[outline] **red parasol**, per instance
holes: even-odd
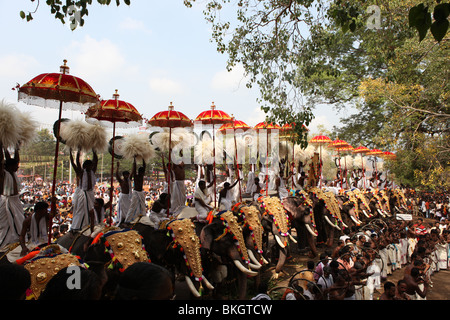
[[[217,205],[216,201],[217,197],[216,193],[215,164],[216,166],[215,157],[215,132],[214,126],[217,124],[221,124],[232,123],[233,119],[229,115],[223,111],[217,110],[213,102],[209,110],[201,112],[196,118],[195,121],[199,121],[203,123],[201,124],[213,125],[213,152],[214,184],[214,194],[215,206]]]
[[[222,126],[217,130],[222,132],[225,131],[229,130],[233,130],[234,143],[235,149],[235,153],[234,160],[237,170],[237,175],[239,186],[239,193],[240,201],[242,201],[241,186],[239,168],[239,164],[237,160],[238,158],[237,151],[236,134],[236,130],[239,130],[246,131],[252,128],[249,126],[244,122],[239,120],[235,120],[234,116],[233,118],[232,116],[232,122],[228,122],[222,125]]]
[[[112,204],[114,184],[113,186],[114,178],[114,148],[116,123],[120,123],[120,127],[139,127],[143,119],[142,116],[133,105],[125,101],[119,100],[118,90],[116,89],[112,99],[102,100],[98,105],[90,107],[85,113],[87,122],[98,121],[103,125],[108,125],[108,123],[112,124],[113,128],[112,150],[111,171],[111,182],[110,197],[111,201],[110,210],[110,224],[112,220]]]
[[[362,168],[363,172],[363,176],[364,180],[363,181],[364,185],[363,186],[365,190],[365,171],[363,159],[363,155],[369,152],[371,150],[364,146],[360,146],[356,148],[351,152],[355,154],[360,154],[361,156]]]
[[[167,111],[162,111],[157,113],[150,119],[146,123],[151,126],[166,128],[169,128],[169,146],[168,173],[168,204],[167,215],[169,215],[170,205],[171,178],[171,140],[172,128],[181,127],[191,127],[193,124],[191,120],[184,114],[178,111],[175,111],[171,101]]]
[[[272,131],[279,131],[282,129],[278,124],[263,122],[261,122],[256,125],[255,125],[254,129],[258,132],[262,131],[260,130],[265,130],[266,132],[266,164],[267,170],[268,172],[268,164],[269,154],[268,156],[269,150],[269,141],[268,137],[269,133],[272,133]],[[266,197],[268,194],[268,173],[267,171],[266,174]]]
[[[98,95],[94,91],[85,81],[75,76],[69,75],[69,68],[67,65],[67,60],[63,60],[64,64],[60,68],[60,73],[44,73],[37,76],[18,88],[18,100],[27,104],[39,106],[47,108],[54,108],[59,110],[56,135],[59,136],[60,126],[62,115],[62,110],[71,110],[84,111],[91,106],[99,103]],[[59,151],[59,143],[60,139],[56,139],[53,175],[52,192],[51,200],[55,196],[56,188],[56,183],[57,167]],[[51,214],[48,227],[48,245],[51,241],[51,228],[53,216],[56,214],[56,204],[52,200],[51,207]]]
[[[308,142],[312,144],[320,147],[320,166],[319,183],[319,187],[321,187],[322,183],[322,146],[326,144],[330,143],[333,141],[328,137],[323,135],[319,135],[314,137]]]
[[[394,160],[396,159],[396,155],[393,153],[388,151],[384,151],[382,155],[379,155],[383,158],[389,160]]]

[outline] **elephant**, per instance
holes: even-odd
[[[225,279],[237,279],[237,296],[239,300],[246,299],[247,285],[247,277],[254,277],[258,275],[258,270],[262,267],[250,261],[250,255],[245,243],[244,233],[242,228],[238,223],[238,218],[230,211],[222,211],[216,213],[210,223],[203,226],[200,231],[200,237],[202,252],[202,261],[209,261],[204,264],[205,268],[205,273],[211,276],[212,281],[219,286],[225,283]]]
[[[276,278],[280,272],[281,272],[288,256],[289,244],[291,242],[297,243],[297,241],[291,234],[291,226],[288,214],[287,214],[286,210],[278,197],[262,197],[258,199],[258,205],[261,215],[261,223],[264,229],[264,241],[268,244],[268,238],[269,234],[272,234],[276,244],[270,247],[272,257],[278,260],[275,267]]]
[[[318,254],[315,242],[315,240],[318,234],[314,219],[313,209],[314,205],[308,194],[304,193],[300,196],[300,192],[298,196],[289,196],[283,200],[283,205],[289,217],[292,227],[297,231],[297,242],[299,250],[303,251],[308,243],[310,250],[309,258],[315,258]]]

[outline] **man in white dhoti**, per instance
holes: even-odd
[[[275,187],[277,191],[277,193],[281,201],[282,201],[289,196],[289,192],[286,185],[287,185],[286,181],[290,179],[291,175],[288,175],[290,176],[286,178],[284,177],[280,174],[278,174],[275,181]]]
[[[194,197],[194,206],[198,213],[196,217],[194,218],[200,222],[205,223],[207,218],[208,214],[214,208],[209,204],[212,202],[211,195],[208,191],[208,186],[207,186],[205,181],[201,180],[198,184],[198,188],[195,190]]]
[[[14,158],[11,158],[8,151],[4,149],[6,161],[3,160],[3,148],[1,148],[0,160],[1,164],[0,173],[1,171],[1,179],[0,184],[1,188],[0,203],[0,248],[13,243],[18,242],[23,223],[25,218],[23,209],[23,205],[19,198],[20,184],[16,173],[19,166],[19,152],[16,148]]]
[[[146,167],[145,161],[143,161],[143,165],[136,171],[136,158],[133,164],[132,174],[131,175],[134,182],[134,189],[132,193],[130,207],[126,216],[125,223],[130,223],[140,216],[145,215],[147,211],[146,207],[145,198],[145,193],[143,190],[143,184]]]
[[[247,177],[246,192],[247,194],[251,194],[251,190],[252,190],[254,184],[255,174],[254,169],[254,165],[252,164],[250,164],[249,172]]]
[[[95,223],[94,210],[94,205],[95,199],[94,188],[96,180],[95,173],[97,169],[98,157],[95,151],[93,151],[93,160],[84,160],[82,167],[80,164],[80,151],[77,151],[76,163],[73,161],[72,152],[70,152],[70,159],[73,167],[76,173],[77,181],[77,187],[74,193],[72,205],[73,211],[73,218],[71,227],[71,231],[74,232],[82,230],[82,229],[90,224],[91,232],[93,232]]]
[[[116,225],[118,226],[124,221],[126,217],[131,204],[131,196],[132,184],[129,171],[122,171],[122,177],[119,173],[120,162],[117,162],[116,177],[120,185],[120,192],[118,201],[117,206],[117,212]]]
[[[185,167],[183,162],[176,165],[172,163],[172,173],[173,181],[171,187],[171,198],[170,213],[176,216],[181,213],[182,209],[186,207],[186,197],[185,174]]]
[[[236,185],[239,181],[239,179],[232,184],[232,186],[229,182],[225,182],[222,189],[220,190],[219,195],[219,207],[222,206],[224,210],[231,210],[232,206],[236,203],[234,199],[234,194],[233,196],[232,190]]]
[[[253,200],[253,201],[257,201],[257,200],[261,195],[261,190],[265,189],[264,188],[264,186],[261,182],[260,184],[260,180],[257,176],[254,180],[254,184],[251,191],[251,196]]]
[[[41,202],[37,202],[34,207],[34,213],[28,217],[24,220],[20,235],[20,243],[22,250],[20,254],[22,256],[24,256],[37,247],[43,244],[48,244],[48,234],[49,214],[48,210],[49,206],[48,202]]]

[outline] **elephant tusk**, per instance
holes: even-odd
[[[262,267],[259,263],[259,265],[251,263],[249,263],[249,267],[253,270],[258,270]]]
[[[191,279],[186,275],[185,274],[185,279],[188,286],[190,290],[195,297],[201,297],[201,295],[195,287]]]
[[[335,227],[335,226],[329,219],[325,214],[324,218],[328,224],[329,224],[333,227]]]
[[[381,216],[385,217],[385,214],[379,209],[376,210],[380,213]]]
[[[386,216],[391,217],[391,215],[386,211],[384,211],[385,215],[388,215]]]
[[[406,210],[408,210],[408,208],[403,204],[402,203],[401,207]]]
[[[290,234],[289,233],[289,237],[291,240],[292,241],[295,243],[297,243],[297,240]]]
[[[312,236],[316,237],[318,235],[313,231],[312,227],[308,224],[305,225],[305,226],[308,231]]]
[[[259,268],[258,269],[262,266],[258,261],[251,250],[248,250],[248,254],[250,259],[253,263],[255,265]],[[251,268],[254,269],[256,268]]]
[[[269,264],[269,263],[261,254],[262,259],[264,264]]]
[[[358,225],[361,223],[355,218],[355,217],[351,215],[352,216],[350,216],[353,221]]]
[[[278,235],[275,235],[275,238],[277,242],[281,248],[285,248],[285,246],[282,242]]]
[[[250,276],[255,276],[259,273],[248,269],[243,266],[241,262],[237,260],[233,260],[233,262],[238,269],[240,271]]]
[[[364,209],[362,210],[364,215],[368,218],[370,218],[366,211]]]
[[[202,280],[208,289],[213,290],[214,290],[214,287],[203,275]]]
[[[344,228],[348,228],[348,227],[342,220],[341,222]]]

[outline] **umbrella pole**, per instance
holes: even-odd
[[[268,160],[269,150],[269,142],[268,140],[269,136],[267,128],[266,131],[266,196],[268,196],[268,192],[269,174]]]
[[[111,173],[110,200],[110,216],[109,225],[111,226],[112,221],[113,201],[113,194],[114,184],[113,186],[114,178],[114,150],[115,138],[114,140],[115,134],[115,122],[113,122],[113,133],[112,146],[112,150],[111,155],[112,153],[111,168]]]
[[[362,164],[363,176],[363,186],[364,190],[366,189],[365,184],[366,180],[365,182],[365,169],[363,160],[363,156],[361,152],[361,159],[362,163],[360,164]]]
[[[216,174],[215,149],[215,138],[214,123],[213,126],[213,170],[214,188],[214,206],[216,209],[217,203],[216,184]]]
[[[234,134],[235,153],[235,163],[237,170],[237,175],[239,187],[239,195],[240,201],[242,201],[241,188],[240,176],[239,169],[239,165],[237,159],[237,148],[236,135],[235,130],[233,130]]]
[[[171,195],[171,153],[171,133],[172,131],[170,126],[169,129],[169,146],[168,165],[168,194],[167,213],[168,218],[170,215]]]
[[[322,145],[320,143],[320,151],[319,168],[319,188],[323,187],[322,186]]]
[[[343,179],[342,175],[341,162],[340,152],[338,149],[339,165],[340,179],[341,184],[340,186],[342,190],[343,188]]]
[[[57,136],[55,150],[54,168],[53,175],[53,180],[51,194],[51,213],[49,218],[48,227],[48,244],[52,243],[51,242],[51,234],[53,217],[56,215],[56,198],[54,202],[53,198],[55,197],[56,189],[56,182],[57,168],[59,149],[60,124],[61,123],[62,113],[62,106],[63,104],[62,99],[60,102],[58,119],[57,130]]]

